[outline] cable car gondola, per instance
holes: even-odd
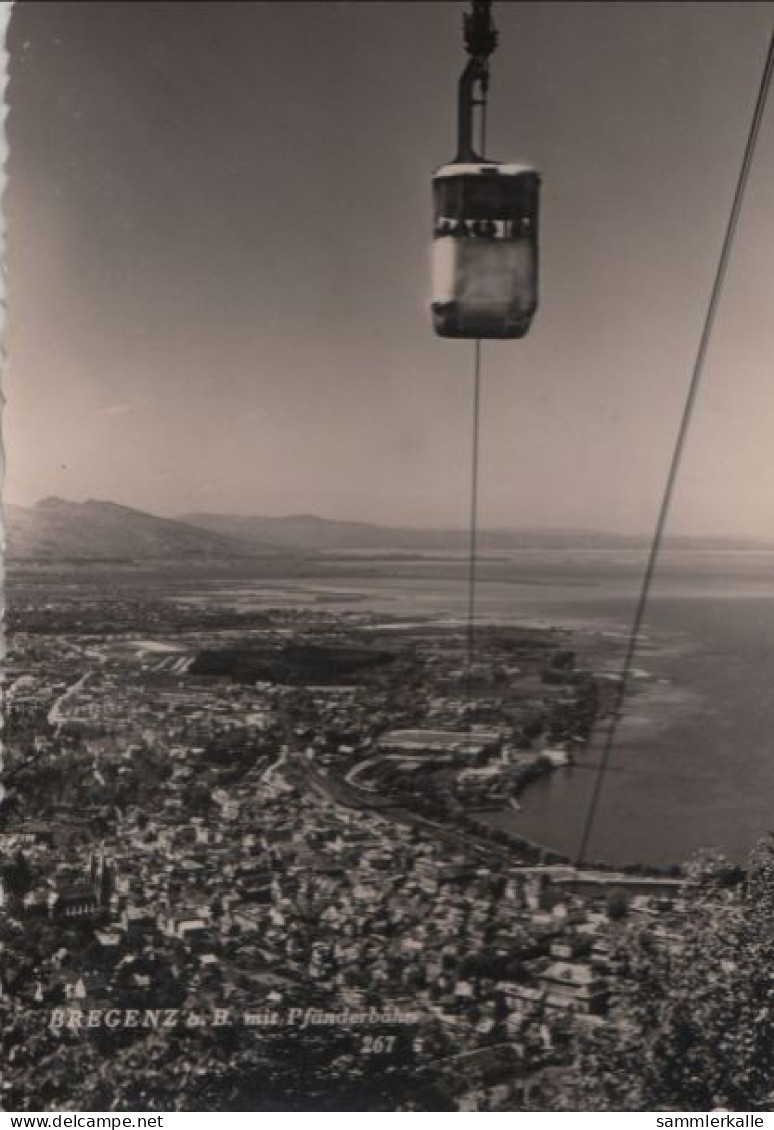
[[[488,85],[488,60],[498,41],[491,17],[491,0],[473,0],[472,12],[464,17],[465,44],[470,58],[460,79],[458,99],[458,151],[455,160],[440,167],[433,176],[434,224],[432,266],[432,310],[435,332],[442,337],[484,339],[522,338],[527,332],[537,307],[538,265],[538,223],[540,176],[531,165],[509,164],[488,160],[476,152],[473,142],[474,107],[484,110]]]

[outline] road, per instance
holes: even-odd
[[[53,704],[48,713],[47,718],[48,723],[56,727],[58,731],[66,720],[61,708],[69,698],[74,696],[86,683],[90,677],[91,672],[86,672],[75,682],[66,688]]]

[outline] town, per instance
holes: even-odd
[[[662,945],[679,945],[682,904],[679,874],[577,868],[553,850],[488,821],[488,814],[508,809],[518,816],[519,797],[535,777],[568,769],[611,706],[613,681],[596,671],[597,656],[578,631],[490,625],[478,628],[474,663],[468,663],[462,626],[430,619],[408,622],[354,607],[340,611],[284,606],[245,610],[123,590],[85,599],[65,584],[41,592],[10,588],[2,809],[3,1105],[11,1109],[290,1109],[299,1100],[330,1110],[509,1110],[540,1101],[562,1069],[574,1031],[614,1022],[620,972],[614,955],[616,935],[632,917],[651,924]]]

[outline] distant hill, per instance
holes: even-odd
[[[306,550],[366,549],[371,550],[410,548],[415,549],[421,544],[435,544],[434,538],[423,531],[413,530],[403,531],[395,528],[362,522],[334,520],[305,514],[278,517],[242,516],[206,513],[194,513],[183,516],[185,521],[223,536],[235,537],[253,544],[260,543]],[[449,538],[440,540],[445,545]]]
[[[218,534],[178,520],[162,518],[128,507],[105,501],[70,502],[59,498],[47,498],[28,508],[10,505],[2,507],[8,559],[81,560],[119,559],[124,560],[174,560],[190,558],[224,558],[254,556],[259,548],[256,542],[248,543],[226,534]]]
[[[275,545],[307,551],[337,551],[440,552],[467,551],[469,533],[462,529],[423,529],[385,526],[355,521],[341,521],[303,514],[282,517],[244,516],[203,513],[185,515],[185,521],[219,534],[238,538],[252,544]],[[529,548],[616,548],[639,547],[644,543],[642,538],[602,533],[583,529],[489,529],[479,531],[478,545],[482,551],[504,551]]]

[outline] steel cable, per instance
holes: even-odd
[[[576,866],[581,866],[584,861],[597,814],[602,787],[615,740],[663,539],[687,437],[731,254],[774,71],[774,32],[770,42],[719,259],[694,363],[685,403],[668,471],[653,537],[641,585],[598,770],[576,859]]]

